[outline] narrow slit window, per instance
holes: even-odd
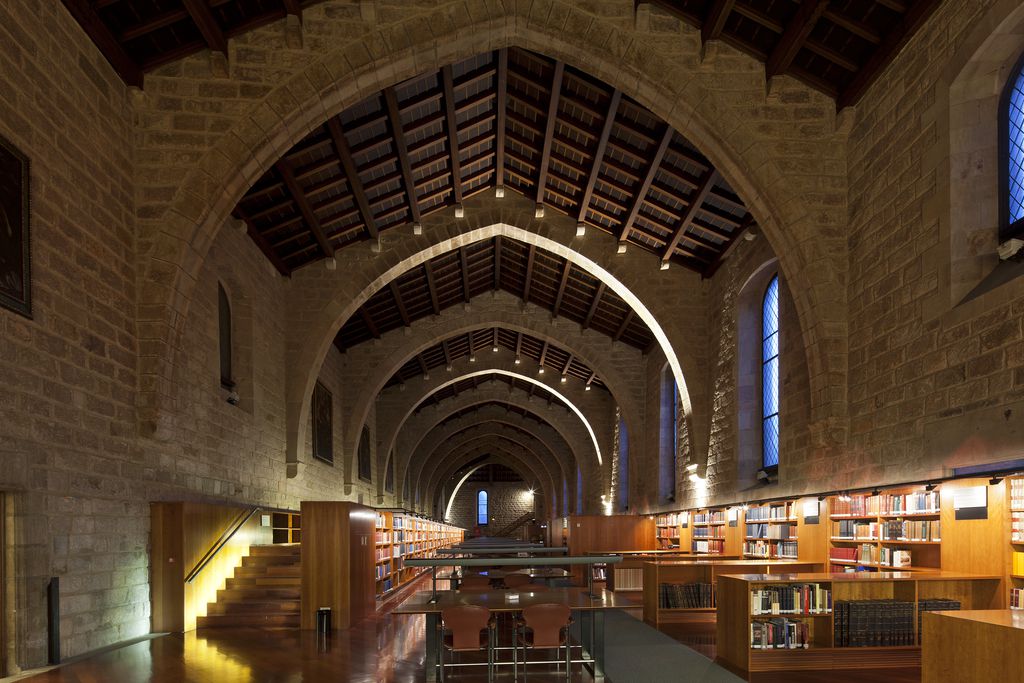
[[[769,283],[763,298],[762,309],[762,391],[761,395],[762,411],[762,468],[767,469],[777,468],[779,464],[779,282],[777,274]]]
[[[1024,232],[1024,56],[1022,56],[1008,82],[1003,96],[1001,129],[1002,137],[1002,151],[1006,155],[1001,170],[1005,177],[1002,184],[1003,197],[1001,211],[1003,215],[1001,241],[1013,238],[1020,238]]]
[[[219,331],[219,354],[221,383],[223,387],[230,389],[234,388],[235,384],[233,380],[232,359],[232,317],[230,303],[227,294],[222,285],[218,284],[218,309]]]
[[[487,525],[489,517],[488,504],[488,493],[484,490],[479,490],[477,496],[477,525],[482,526]]]

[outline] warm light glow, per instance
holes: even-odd
[[[627,251],[627,244],[624,242],[619,242],[617,248],[617,254],[625,254]]]
[[[535,218],[540,219],[544,218],[545,214],[545,206],[542,204],[537,204],[535,210]]]
[[[582,222],[577,224],[576,231],[576,237],[584,237],[586,233],[586,224]]]
[[[687,465],[686,470],[689,472],[695,472],[697,468],[697,464],[696,463],[692,463],[692,464]]]
[[[585,391],[590,391],[591,389],[591,385],[589,384],[588,383],[585,387]]]
[[[422,223],[416,221],[413,225],[413,234],[418,236],[423,234],[423,228]]]
[[[664,271],[669,269],[670,265],[669,261],[662,261],[660,264],[660,270]]]
[[[499,352],[499,347],[496,345],[492,347],[492,352],[495,353]]]
[[[458,219],[464,218],[465,214],[465,208],[461,205],[457,205],[454,210],[454,214],[455,218],[460,218]]]
[[[562,383],[566,383],[567,381],[567,377],[566,375],[562,375],[560,379],[561,384]]]
[[[521,359],[518,355],[515,359],[514,364],[516,365],[520,365],[521,363]]]
[[[495,188],[495,197],[499,199],[504,198],[505,194],[505,189],[503,185],[500,185]]]
[[[538,374],[544,374],[545,372],[545,368],[542,366],[541,365],[538,369]]]

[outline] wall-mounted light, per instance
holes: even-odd
[[[589,384],[588,383],[585,387],[585,391],[591,391],[591,385]]]
[[[521,358],[518,356],[516,356],[514,362],[515,365],[520,365],[521,363]]]
[[[325,266],[326,270],[331,271],[336,270],[337,266],[337,261],[333,256],[325,260]]]
[[[535,210],[535,218],[540,219],[544,218],[545,214],[545,205],[541,203],[536,205]]]
[[[583,222],[578,222],[576,228],[576,237],[584,237],[586,233],[586,224]]]
[[[475,354],[471,355],[470,354],[469,360],[471,363],[475,363],[476,362],[476,358]]]
[[[423,234],[423,228],[422,223],[418,222],[413,222],[413,234],[418,236]]]
[[[567,377],[564,373],[562,376],[561,374],[560,381],[562,383],[566,383],[567,381]]]
[[[663,271],[668,270],[670,267],[670,262],[668,261],[662,261],[660,264],[659,269]]]
[[[994,476],[989,480],[989,484],[993,486],[1000,484],[1003,480],[1003,478],[1001,477]]]
[[[505,197],[505,188],[502,184],[495,187],[495,198],[501,199]]]
[[[492,350],[493,353],[497,353],[499,352],[499,348],[497,345],[493,345],[491,350]]]
[[[545,373],[545,369],[543,366],[539,366],[538,369],[538,374],[543,374]]]
[[[933,491],[937,488],[937,484],[933,483],[929,483],[923,488],[927,491]]]
[[[627,244],[624,242],[619,242],[617,246],[617,254],[625,254],[627,251]]]
[[[686,466],[686,471],[691,472],[695,472],[698,466],[697,463],[692,463]]]
[[[464,208],[461,204],[455,206],[454,213],[455,218],[461,219],[465,217],[465,212]]]

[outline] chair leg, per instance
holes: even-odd
[[[513,626],[513,675],[513,681],[518,681],[518,633],[515,627]]]
[[[438,659],[440,666],[440,679],[441,683],[445,683],[445,675],[444,652],[443,642],[439,648],[439,655]]]

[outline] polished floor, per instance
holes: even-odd
[[[313,632],[289,630],[218,629],[155,637],[22,679],[29,683],[317,683],[322,682],[383,683],[418,683],[426,679],[423,666],[425,626],[424,617],[391,616],[385,604],[381,613],[325,640]],[[856,672],[809,671],[763,674],[752,677],[751,683],[920,683],[920,672],[916,669],[891,669]],[[714,624],[664,626],[663,632],[712,660],[715,655]],[[564,681],[564,674],[551,667],[546,671],[532,667],[528,680],[538,683]],[[479,668],[451,674],[447,680],[467,683],[486,680]],[[591,683],[592,678],[576,665],[573,672],[573,683]],[[512,681],[511,669],[499,673],[498,681]],[[691,681],[684,671],[670,680]],[[642,680],[616,680],[612,683],[650,683]]]

